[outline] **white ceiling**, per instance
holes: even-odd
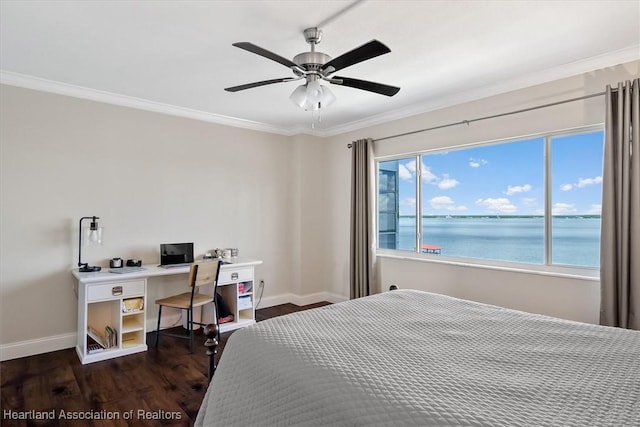
[[[304,133],[330,135],[462,102],[622,63],[640,59],[640,1],[285,1],[0,1],[0,63],[2,83],[34,88],[283,134]],[[226,87],[293,75],[289,69],[275,62],[232,46],[233,42],[248,41],[289,59],[309,48],[302,35],[304,27],[320,26],[325,34],[317,50],[334,57],[376,38],[392,49],[390,53],[341,70],[339,75],[399,86],[402,90],[392,98],[351,88],[330,85],[338,101],[322,111],[321,122],[311,128],[311,114],[294,105],[287,97],[301,82],[280,83],[232,93],[222,90]]]

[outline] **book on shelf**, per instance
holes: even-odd
[[[105,332],[107,340],[108,347],[113,347],[117,346],[117,331],[113,328],[110,326],[108,324],[105,328]]]
[[[90,350],[89,345],[91,344],[95,344],[103,349],[107,349],[118,345],[117,340],[117,330],[111,326],[107,325],[105,328],[105,334],[100,334],[97,330],[90,326],[87,327],[88,343],[88,350],[99,351],[97,346],[93,346]]]
[[[238,297],[238,309],[241,310],[248,309],[253,307],[252,301],[250,295],[242,295]]]
[[[88,325],[87,330],[87,335],[97,344],[98,344],[104,348],[107,348],[106,340],[105,340],[104,336],[92,327]]]
[[[253,282],[242,282],[238,284],[238,292],[241,294],[251,292],[252,288]]]
[[[101,345],[95,342],[91,343],[89,343],[87,347],[87,352],[88,354],[92,354],[100,352],[105,350],[105,348]]]

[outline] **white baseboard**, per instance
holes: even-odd
[[[258,309],[265,308],[288,303],[292,302],[294,295],[290,293],[285,293],[287,294],[283,294],[267,297],[257,298],[256,303],[258,304],[256,308]]]
[[[332,303],[336,303],[348,300],[350,298],[328,292],[321,292],[307,295],[298,295],[290,293],[262,298],[257,309],[270,307],[283,304],[290,303],[300,306],[312,304],[324,301],[327,301]]]
[[[77,333],[69,333],[0,345],[0,361],[4,361],[24,357],[71,348],[75,347]],[[297,295],[292,293],[288,293],[262,298],[258,307],[258,309],[289,303],[301,306],[325,301],[336,303],[348,300],[348,298],[337,294],[326,292],[320,292],[307,295]],[[147,332],[156,330],[157,318],[152,319],[147,319]],[[170,324],[179,320],[179,313],[166,321]],[[165,316],[163,316],[163,328],[164,326]]]
[[[0,361],[10,360],[45,353],[62,350],[75,347],[77,334],[75,333],[69,333],[23,341],[0,345]]]
[[[327,292],[320,292],[315,294],[303,295],[304,296],[293,295],[290,302],[297,305],[302,306],[312,304],[319,302],[326,301],[333,303],[336,303],[348,300],[348,298],[335,294]]]

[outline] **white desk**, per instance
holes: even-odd
[[[107,269],[97,272],[80,273],[76,268],[71,272],[77,280],[78,312],[78,323],[76,351],[83,364],[99,361],[144,351],[148,348],[146,342],[146,311],[153,308],[147,305],[147,279],[153,277],[188,274],[190,267],[163,268],[156,265],[144,265],[143,270],[126,273],[112,273]],[[234,321],[220,325],[221,332],[237,329],[255,323],[255,307],[254,292],[256,288],[254,268],[263,261],[243,258],[228,258],[221,267],[218,279],[218,290],[234,315]],[[107,325],[116,330],[117,342],[115,346],[90,353],[87,347],[88,335],[87,331],[90,326],[99,336],[104,334]],[[142,302],[142,308],[138,310],[126,311],[124,305],[131,306],[133,302]],[[239,286],[242,282],[243,288],[248,290],[239,291]]]

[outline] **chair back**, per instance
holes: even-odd
[[[217,280],[220,267],[220,260],[211,260],[209,261],[205,261],[193,263],[190,270],[189,281],[191,287],[195,288],[200,286],[214,284]]]

